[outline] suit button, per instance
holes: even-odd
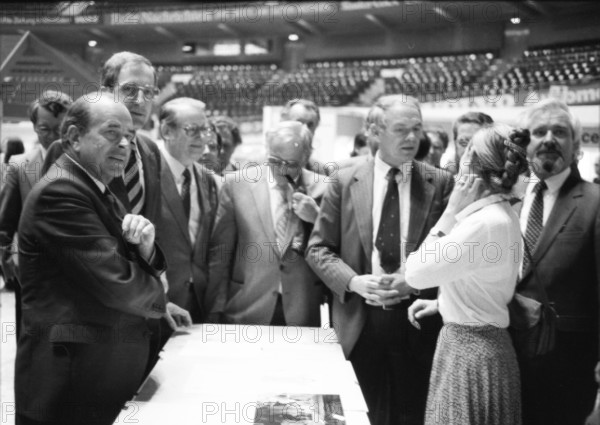
[[[282,264],[279,265],[279,270],[282,271],[285,269],[285,266]]]

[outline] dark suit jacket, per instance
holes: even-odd
[[[146,363],[148,348],[146,318],[159,318],[165,312],[165,295],[159,276],[165,267],[164,256],[157,246],[154,264],[149,264],[138,255],[137,248],[127,243],[122,236],[121,222],[108,200],[91,178],[66,157],[62,155],[49,171],[61,176],[52,180],[44,179],[34,187],[25,203],[19,229],[19,255],[22,289],[23,315],[23,331],[18,343],[15,370],[16,411],[38,421],[63,420],[70,403],[94,403],[113,407],[123,403],[131,396],[140,383]]]
[[[43,160],[41,148],[38,144],[34,149],[29,152],[11,157],[10,163],[5,176],[6,180],[2,186],[0,193],[0,253],[5,280],[16,277],[16,267],[12,257],[17,251],[16,241],[15,237],[24,202],[32,188],[40,179]]]
[[[162,211],[158,226],[160,243],[165,253],[169,267],[166,275],[169,286],[167,293],[169,300],[189,311],[195,323],[201,323],[206,317],[207,313],[204,309],[204,301],[206,289],[208,285],[208,246],[217,208],[218,189],[213,174],[198,164],[194,164],[195,175],[198,186],[198,196],[200,211],[200,219],[198,231],[193,246],[190,238],[188,228],[188,220],[184,212],[182,200],[177,190],[176,184],[169,166],[165,159],[161,156],[162,164],[161,181],[162,203]]]
[[[353,276],[371,273],[371,258],[373,247],[373,231],[372,216],[374,160],[371,159],[362,165],[341,170],[336,180],[330,184],[321,204],[321,210],[309,241],[309,246],[306,257],[308,263],[334,294],[332,311],[334,326],[345,355],[349,356],[364,326],[366,314],[365,301],[360,295],[346,291],[347,286]],[[415,251],[443,212],[453,187],[454,181],[449,173],[426,164],[414,161],[411,183],[411,207],[407,245],[407,252]],[[435,290],[421,291],[421,297],[435,298]]]
[[[532,254],[536,268],[531,264],[524,273],[517,287],[518,292],[541,301],[536,278],[544,285],[550,301],[555,303],[554,307],[559,317],[557,329],[568,332],[592,331],[598,338],[598,302],[600,278],[600,188],[595,184],[583,181],[576,169],[567,179],[560,190],[555,205],[542,231]]]
[[[137,144],[142,162],[143,166],[144,180],[144,207],[140,214],[156,225],[161,212],[160,175],[161,177],[161,154],[155,142],[143,135],[136,134]],[[64,152],[61,141],[57,140],[50,145],[42,169],[42,173],[46,174],[52,165]],[[124,182],[122,178],[114,178],[109,185],[110,189],[117,197],[125,207],[127,211],[131,211],[128,197]],[[55,178],[51,173],[48,178]]]
[[[319,280],[304,260],[303,255],[293,249],[293,242],[297,241],[296,236],[303,223],[293,214],[293,224],[289,226],[282,253],[277,245],[275,231],[271,214],[268,180],[268,171],[266,167],[246,168],[233,174],[228,173],[220,193],[218,211],[211,240],[209,286],[207,300],[211,313],[224,313],[226,321],[234,323],[268,325],[274,313],[280,280],[282,285],[282,299],[285,318],[289,325],[320,326],[320,305],[323,295]],[[323,177],[307,170],[303,170],[302,178],[307,194],[319,202],[324,190]]]

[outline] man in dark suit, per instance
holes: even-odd
[[[208,283],[208,246],[217,206],[217,187],[213,174],[196,162],[208,148],[208,144],[216,142],[216,133],[206,117],[205,104],[199,100],[188,98],[177,98],[164,104],[160,111],[160,133],[165,142],[162,152],[162,174],[161,179],[162,211],[158,226],[160,243],[165,252],[169,266],[166,276],[168,283],[168,297],[170,301],[184,308],[189,312],[194,323],[201,323],[207,318],[204,296]]]
[[[317,277],[304,260],[306,241],[318,212],[318,202],[324,191],[321,177],[303,168],[310,155],[311,134],[306,126],[297,122],[287,121],[279,123],[267,133],[268,160],[265,166],[247,167],[233,174],[228,172],[220,193],[218,209],[210,246],[210,263],[208,303],[211,307],[211,320],[222,320],[229,323],[284,326],[320,326],[320,305],[323,295],[321,286]]]
[[[374,158],[363,164],[340,171],[336,180],[330,184],[321,204],[321,209],[309,242],[306,260],[334,294],[333,324],[346,357],[352,362],[368,406],[371,424],[423,424],[429,375],[438,331],[441,326],[440,317],[433,317],[418,331],[408,323],[407,308],[417,297],[436,298],[436,291],[423,291],[419,294],[409,288],[404,278],[404,265],[407,254],[416,249],[439,218],[445,207],[453,186],[453,179],[449,173],[425,164],[413,161],[423,131],[420,107],[415,99],[400,95],[383,97],[370,109],[368,126],[369,136],[378,138],[380,148]]]
[[[6,174],[6,181],[2,183],[2,189],[0,193],[0,259],[5,282],[15,281],[15,291],[16,335],[18,339],[20,333],[21,321],[20,287],[18,281],[18,253],[16,233],[24,202],[34,185],[40,180],[42,164],[48,148],[53,141],[59,138],[60,125],[66,111],[72,103],[72,99],[64,93],[50,90],[42,93],[40,97],[32,102],[29,108],[29,116],[38,138],[38,142],[31,151],[18,155],[12,156]]]
[[[25,204],[19,228],[23,313],[23,331],[18,343],[15,370],[15,385],[17,424],[112,424],[123,405],[140,385],[149,349],[147,318],[160,318],[165,312],[165,295],[159,276],[167,267],[163,254],[154,242],[155,228],[144,216],[123,213],[123,208],[106,186],[125,166],[133,134],[132,121],[127,109],[106,94],[98,94],[94,103],[83,97],[76,101],[65,117],[60,131],[66,151],[49,170],[55,178],[42,179],[32,190]]]
[[[542,286],[558,316],[555,348],[548,354],[530,359],[520,355],[524,424],[582,424],[593,408],[597,387],[594,378],[594,369],[598,360],[598,302],[600,275],[600,187],[582,180],[576,167],[581,131],[578,122],[564,103],[556,100],[545,100],[524,111],[521,125],[531,131],[531,142],[527,151],[533,174],[527,183],[521,211],[521,225],[527,247],[517,292],[542,302]]]

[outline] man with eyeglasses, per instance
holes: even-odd
[[[113,101],[123,104],[128,110],[132,118],[136,134],[131,143],[131,154],[122,175],[115,176],[110,183],[110,189],[124,205],[128,212],[141,214],[155,224],[160,212],[160,152],[155,142],[137,132],[145,125],[149,118],[152,110],[154,98],[160,92],[156,86],[157,76],[154,68],[149,60],[138,54],[130,52],[119,52],[110,57],[102,67],[100,85],[111,92],[113,96]],[[43,171],[47,171],[54,161],[63,154],[62,145],[59,141],[51,145],[48,155],[43,167]]]
[[[166,103],[161,107],[159,115],[161,136],[165,147],[161,147],[162,159],[161,191],[162,195],[161,215],[158,225],[158,236],[169,265],[166,275],[168,283],[168,300],[186,309],[190,314],[193,323],[201,323],[206,320],[205,293],[208,283],[208,245],[217,207],[217,186],[213,175],[197,162],[208,149],[208,145],[214,142],[216,135],[206,116],[205,104],[199,100],[188,98],[177,98]],[[168,327],[163,326],[165,335],[164,341],[170,333]]]
[[[199,161],[199,163],[209,170],[214,174],[221,175],[222,165],[220,158],[224,147],[222,141],[223,139],[212,119],[203,127],[203,137],[206,143],[206,148]]]
[[[316,276],[304,259],[305,243],[319,210],[318,203],[324,191],[324,184],[319,176],[303,168],[311,154],[311,132],[306,126],[299,122],[285,121],[277,124],[266,135],[268,159],[265,164],[245,168],[234,173],[227,173],[220,193],[218,210],[210,246],[208,303],[211,307],[211,320],[231,323],[282,326],[288,325],[305,326],[320,326],[320,305],[323,295]]]
[[[408,286],[404,277],[406,257],[420,245],[443,212],[453,187],[451,173],[414,160],[423,132],[421,109],[417,100],[403,95],[381,97],[368,113],[367,137],[374,138],[379,147],[376,154],[365,163],[341,170],[328,187],[308,245],[306,257],[308,263],[333,293],[333,324],[345,355],[351,361],[367,403],[372,425],[423,424],[429,378],[437,336],[442,323],[440,317],[431,317],[421,321],[420,332],[409,324],[407,310],[416,298],[435,298],[438,290],[415,291]]]
[[[221,146],[218,155],[218,162],[219,168],[214,170],[221,175],[225,172],[234,171],[238,169],[238,164],[233,163],[231,159],[234,152],[237,147],[242,144],[242,140],[239,128],[236,122],[228,116],[217,116],[210,119],[216,127],[221,142]]]
[[[462,115],[454,122],[452,131],[453,131],[455,154],[454,162],[450,162],[447,166],[446,169],[454,174],[458,173],[458,167],[460,160],[473,136],[479,129],[493,124],[493,119],[487,114],[480,112],[471,111]]]
[[[20,334],[21,324],[20,286],[18,282],[18,253],[16,233],[24,202],[34,185],[40,180],[42,166],[48,148],[53,141],[60,138],[59,133],[61,122],[67,110],[72,105],[72,99],[64,93],[52,90],[47,90],[37,99],[32,102],[29,108],[29,116],[38,137],[38,142],[32,150],[23,154],[12,156],[6,172],[6,182],[2,182],[2,189],[0,193],[0,258],[5,281],[16,280],[15,290],[16,332],[17,340]]]

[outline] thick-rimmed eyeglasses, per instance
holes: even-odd
[[[211,126],[204,125],[200,126],[195,124],[189,124],[185,126],[184,125],[183,129],[187,137],[196,137],[200,136],[203,138],[207,138],[216,135]]]
[[[118,87],[121,94],[127,99],[137,99],[139,92],[142,91],[143,96],[145,100],[150,100],[157,96],[161,92],[158,88],[152,85],[139,86],[139,85],[132,83],[127,83],[123,84],[119,84]]]
[[[292,161],[284,160],[280,158],[272,156],[268,156],[267,159],[267,164],[271,166],[277,167],[298,168],[300,167],[300,163],[297,161]]]

